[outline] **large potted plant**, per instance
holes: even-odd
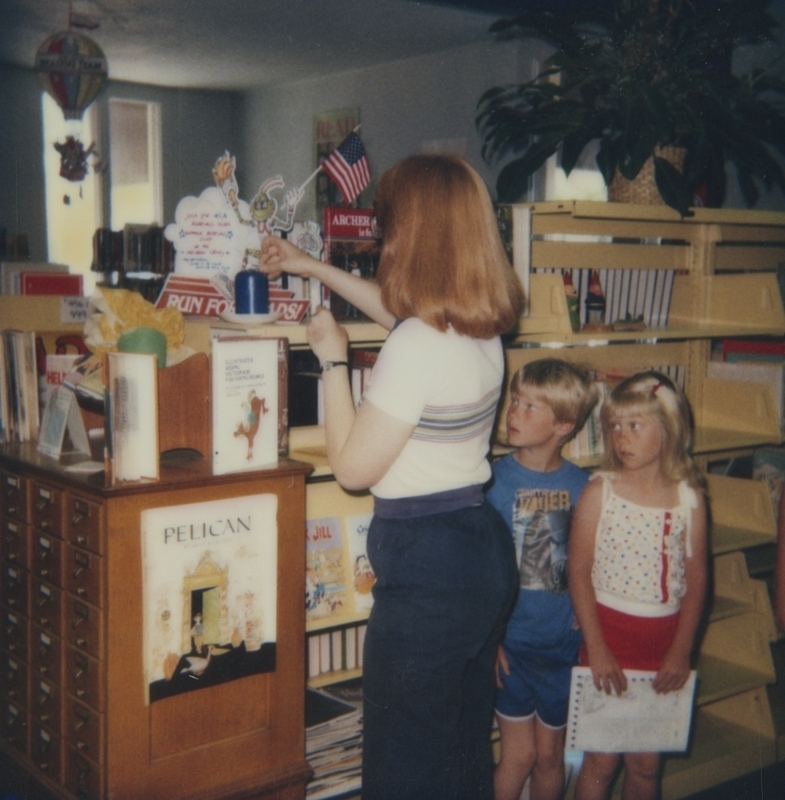
[[[751,207],[758,199],[760,186],[785,188],[785,174],[776,157],[785,154],[785,82],[761,67],[739,76],[730,71],[731,54],[738,45],[774,41],[779,23],[768,13],[769,0],[618,0],[610,4],[591,4],[569,13],[534,12],[497,21],[490,30],[500,38],[538,38],[556,48],[537,77],[528,83],[496,87],[485,92],[478,103],[477,125],[483,138],[483,157],[492,164],[513,156],[497,177],[498,200],[513,203],[525,193],[529,177],[559,149],[562,167],[568,175],[589,143],[598,140],[597,164],[609,187],[618,173],[622,180],[633,181],[645,167],[653,172],[660,198],[683,215],[687,213],[695,187],[719,175],[724,188],[724,163],[733,163],[745,202]],[[678,148],[684,154],[683,165],[674,164],[667,148]]]

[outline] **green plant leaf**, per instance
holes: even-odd
[[[608,139],[602,138],[596,158],[596,162],[605,181],[606,185],[610,185],[616,171],[617,164],[615,152],[611,143]]]
[[[501,170],[496,183],[498,202],[518,202],[525,194],[528,189],[530,176],[556,151],[559,143],[552,141],[537,141],[529,147],[523,157],[514,160],[509,163]]]
[[[667,205],[673,208],[683,217],[688,215],[692,197],[683,176],[670,162],[663,158],[655,156],[654,161],[656,184],[661,197]]]
[[[515,86],[489,88],[478,105],[477,127],[482,137],[482,156],[491,164],[519,154],[525,161],[514,169],[524,172],[540,159],[543,146],[561,148],[563,168],[571,171],[588,141],[600,139],[597,162],[607,184],[617,169],[627,178],[634,178],[656,145],[676,145],[688,148],[684,177],[676,180],[663,165],[658,170],[661,192],[675,208],[685,209],[684,186],[704,181],[709,173],[716,182],[728,161],[733,167],[746,202],[756,202],[760,186],[785,188],[785,80],[757,66],[745,75],[731,73],[730,57],[737,46],[773,41],[783,27],[768,11],[769,0],[617,0],[602,10],[581,7],[570,14],[530,13],[496,23],[491,30],[500,38],[538,38],[556,47],[535,80]],[[512,191],[515,180],[501,182]]]

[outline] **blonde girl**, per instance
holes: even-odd
[[[700,474],[688,451],[690,423],[689,407],[681,390],[667,376],[651,370],[625,379],[611,393],[600,410],[606,456],[603,470],[595,476],[581,495],[573,520],[569,545],[570,595],[585,639],[580,661],[590,667],[596,687],[608,693],[622,694],[628,686],[623,669],[656,670],[653,687],[659,694],[682,688],[688,677],[692,652],[704,604],[707,573],[706,514]],[[591,753],[585,753],[576,788],[575,800],[597,800],[608,797],[618,767],[623,758],[625,774],[622,796],[625,800],[647,800],[658,795],[660,757],[659,753]]]

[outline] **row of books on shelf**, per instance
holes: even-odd
[[[291,391],[290,424],[294,426],[324,425],[324,399],[319,362],[311,351],[292,351],[290,358]],[[357,408],[369,383],[372,370],[378,355],[378,351],[365,348],[357,348],[350,351],[350,377],[353,400]]]
[[[362,656],[367,623],[361,622],[331,630],[312,633],[308,637],[308,678],[317,678],[321,675],[361,669],[364,661]]]
[[[83,279],[81,275],[70,273],[68,265],[45,262],[15,261],[1,261],[0,266],[0,293],[10,295],[83,295]]]
[[[562,273],[572,328],[576,331],[588,329],[629,330],[666,327],[668,322],[676,269],[570,269],[536,268],[534,273]]]
[[[39,404],[39,392],[35,337],[35,333],[13,330],[3,330],[0,334],[0,443],[37,441],[40,421]]]

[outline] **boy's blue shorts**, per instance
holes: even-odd
[[[507,641],[503,646],[510,665],[510,676],[500,670],[503,688],[497,690],[496,711],[502,717],[513,720],[525,720],[534,714],[547,726],[553,728],[565,727],[567,719],[572,666],[577,663],[577,655],[580,642],[578,636],[578,643],[570,645],[562,655],[569,655],[567,660],[551,658],[528,649],[519,651],[510,648]]]

